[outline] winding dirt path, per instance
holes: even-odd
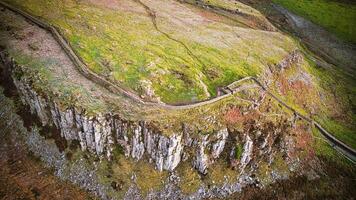
[[[260,82],[254,77],[248,77],[238,80],[226,87],[231,91],[223,95],[205,101],[183,105],[171,105],[160,103],[146,102],[136,94],[123,88],[118,85],[112,83],[89,70],[82,60],[74,51],[66,40],[56,28],[43,21],[42,21],[23,11],[5,3],[0,0],[0,5],[16,13],[49,32],[61,47],[72,62],[75,67],[74,71],[78,71],[83,76],[91,82],[93,82],[113,93],[117,95],[120,94],[126,97],[133,102],[144,106],[155,107],[166,109],[175,109],[173,110],[189,109],[210,104],[219,101],[232,95],[236,92],[244,90],[258,87],[265,91],[269,95],[283,106],[294,113],[297,116],[316,127],[326,138],[335,149],[354,163],[356,162],[356,151],[344,143],[337,139],[331,134],[325,130],[322,126],[315,121],[303,115],[288,105],[272,93]],[[154,20],[154,12],[147,8],[148,11]],[[255,83],[253,84],[241,84],[241,83],[252,81]],[[241,86],[231,88],[228,86],[233,86],[239,84]],[[114,99],[116,95],[110,94]]]

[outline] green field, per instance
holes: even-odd
[[[315,23],[320,25],[328,30],[332,32],[342,39],[356,44],[356,4],[352,4],[344,3],[333,0],[273,0],[273,2],[277,3],[298,14],[309,19]]]

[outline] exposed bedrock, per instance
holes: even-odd
[[[22,102],[30,107],[31,113],[37,115],[43,126],[48,125],[54,125],[60,130],[61,136],[68,140],[78,140],[83,151],[86,150],[99,156],[105,156],[111,160],[113,151],[116,145],[120,145],[127,157],[131,157],[135,160],[141,160],[146,153],[155,164],[157,170],[173,170],[179,164],[184,146],[182,140],[182,133],[173,134],[169,137],[161,135],[157,133],[149,127],[149,124],[143,121],[137,123],[123,120],[110,114],[101,115],[101,114],[91,117],[86,116],[84,113],[74,108],[70,108],[63,110],[55,103],[41,97],[24,82],[14,79],[14,83],[20,94]]]
[[[126,156],[138,161],[147,155],[148,159],[155,164],[156,169],[160,171],[164,170],[173,171],[181,161],[186,147],[195,149],[195,155],[189,155],[193,160],[194,167],[202,174],[206,174],[209,165],[223,152],[228,134],[227,128],[207,135],[203,135],[192,138],[189,133],[184,131],[167,136],[162,135],[156,130],[152,129],[148,123],[143,121],[137,123],[123,120],[109,114],[90,117],[74,108],[70,108],[63,110],[54,102],[52,102],[36,93],[30,86],[22,81],[14,79],[14,83],[20,94],[22,102],[30,107],[30,111],[38,117],[43,126],[48,125],[53,125],[59,129],[62,137],[69,141],[72,140],[78,140],[83,151],[87,150],[99,156],[105,156],[110,160],[114,149],[117,145],[121,146]]]
[[[252,155],[255,141],[260,139],[247,134],[240,134],[233,137],[227,128],[222,128],[214,132],[204,133],[205,132],[195,133],[186,127],[189,125],[182,125],[182,130],[167,136],[162,134],[148,122],[142,121],[137,122],[127,121],[120,118],[109,113],[105,114],[98,114],[95,116],[88,116],[81,109],[71,108],[63,109],[55,102],[46,97],[41,95],[31,88],[29,81],[22,78],[16,77],[13,72],[12,80],[18,92],[22,102],[29,107],[32,114],[36,115],[43,126],[53,126],[58,129],[62,137],[68,141],[77,140],[83,151],[88,151],[100,157],[105,157],[110,160],[113,158],[113,153],[116,147],[122,149],[126,157],[130,157],[137,161],[142,159],[146,159],[150,162],[154,163],[156,169],[160,171],[164,170],[173,171],[179,164],[183,160],[191,160],[192,166],[202,174],[208,173],[209,166],[215,162],[225,151],[227,155],[231,154],[234,158],[230,158],[231,162],[243,170],[249,163],[253,157]],[[1,55],[2,60],[9,69],[15,69],[17,64]],[[236,146],[242,146],[241,155],[238,156],[234,155]],[[267,140],[261,147],[266,148]],[[235,138],[240,136],[240,140]]]

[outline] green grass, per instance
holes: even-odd
[[[343,69],[331,65],[326,68],[319,66],[304,55],[304,60],[299,67],[295,65],[283,71],[283,74],[277,75],[278,83],[270,88],[276,96],[283,100],[286,104],[290,106],[300,113],[315,120],[319,123],[329,132],[352,148],[356,148],[356,114],[354,108],[356,108],[356,80],[344,72]],[[297,89],[290,87],[286,89],[284,95],[281,90],[282,80],[292,80],[296,77],[300,76],[301,73],[305,73],[309,78],[310,84]],[[299,48],[305,54],[313,54],[300,45]]]
[[[320,119],[320,124],[327,130],[331,133],[338,139],[344,142],[351,147],[355,149],[356,149],[356,134],[355,130],[351,129],[351,128],[344,125],[337,121],[331,119],[325,118],[321,120]]]
[[[235,148],[235,159],[240,160],[241,157],[243,152],[243,148],[242,144],[237,144]]]
[[[350,161],[331,147],[329,143],[327,143],[327,142],[321,134],[316,128],[313,128],[312,131],[312,135],[313,135],[315,139],[314,141],[315,141],[313,145],[315,150],[316,155],[320,157],[323,157],[328,160],[336,163],[337,165],[352,169],[354,166]]]
[[[277,3],[298,14],[309,19],[315,23],[321,25],[341,38],[352,43],[356,43],[356,5],[354,4],[341,3],[340,1],[330,0],[273,0],[273,2]]]
[[[179,18],[189,24],[182,27],[177,24],[172,24],[171,17],[160,17],[159,13],[167,8],[151,5],[157,12],[157,19],[158,27],[172,37],[184,43],[198,59],[188,53],[187,49],[181,44],[168,38],[154,29],[150,18],[145,14],[128,11],[122,9],[114,10],[101,6],[97,6],[86,3],[80,3],[70,0],[65,2],[57,0],[53,1],[16,0],[8,2],[42,18],[61,29],[74,48],[84,60],[92,71],[141,95],[145,95],[145,87],[141,82],[146,81],[150,82],[155,93],[163,102],[172,103],[180,103],[206,99],[210,96],[216,95],[216,87],[224,86],[241,77],[259,75],[265,68],[265,64],[275,64],[294,48],[294,43],[288,38],[278,33],[272,33],[249,29],[239,29],[217,20],[212,23],[189,25],[190,18],[201,17],[200,11],[193,7],[186,8],[182,12],[187,15]],[[124,4],[134,9],[142,9],[139,4],[129,1]],[[189,37],[184,30],[186,27],[190,28]],[[202,83],[206,84],[209,95],[207,95]],[[212,36],[216,34],[222,36]]]
[[[19,67],[15,69],[15,74],[16,78],[26,80],[30,80],[31,87],[44,96],[54,99],[57,99],[61,106],[65,108],[75,106],[81,107],[85,107],[88,114],[92,114],[100,112],[104,110],[106,105],[99,100],[92,97],[91,94],[82,87],[69,82],[65,77],[56,77],[51,70],[52,67],[57,65],[56,61],[49,59],[41,59],[26,55],[22,52],[10,50],[9,52],[11,56],[15,59]]]
[[[232,0],[203,0],[203,1],[205,4],[221,8],[228,10],[234,11],[238,10],[240,12],[257,16],[262,16],[258,11],[238,1]]]
[[[348,76],[339,68],[325,69],[317,66],[308,59],[309,67],[305,69],[316,78],[317,90],[324,95],[323,96],[322,103],[320,103],[320,110],[315,118],[322,126],[337,138],[353,148],[356,148],[356,113],[352,108],[356,108],[356,80]]]

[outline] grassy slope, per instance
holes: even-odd
[[[302,16],[303,16],[320,25],[324,27],[328,30],[334,33],[342,39],[356,43],[356,4],[351,5],[331,0],[297,0],[299,1],[291,0],[273,0],[274,2],[279,4]]]
[[[310,91],[302,89],[299,91],[290,91],[285,95],[280,97],[286,101],[290,105],[306,115],[310,115],[312,109],[305,108],[303,104],[305,101],[307,105],[316,105],[317,110],[315,114],[311,116],[330,132],[334,134],[338,138],[350,146],[356,149],[356,115],[355,111],[356,105],[356,81],[347,75],[341,68],[333,67],[326,69],[317,65],[313,62],[307,59],[308,63],[304,63],[303,66],[304,70],[313,77],[314,87],[312,91],[314,93],[312,96]],[[301,6],[297,9],[304,9],[304,12],[309,12],[314,11],[311,14],[322,18],[322,14],[328,15],[329,19],[329,23],[334,23],[334,26],[338,26],[342,28],[337,21],[343,21],[342,23],[355,31],[355,20],[350,20],[355,17],[355,6],[353,6],[346,8],[345,5],[341,9],[335,5],[342,4],[329,1],[320,0],[314,1],[291,1],[287,0],[285,1],[273,0],[279,3],[290,9],[294,6],[300,6],[302,3],[304,7]],[[265,10],[267,5],[261,4],[256,7],[261,11],[269,12]],[[307,54],[313,54],[300,45],[299,49],[302,49]],[[300,95],[305,99],[301,102],[296,101]],[[323,12],[317,7],[317,4],[325,4],[319,7],[324,9]],[[346,11],[338,17],[339,13],[346,9]],[[289,74],[293,77],[293,72]],[[278,95],[278,90],[274,92]],[[296,92],[300,92],[299,96]],[[311,6],[306,8],[305,6]]]
[[[251,14],[256,16],[263,17],[263,16],[261,13],[254,9],[250,9],[252,8],[240,2],[232,0],[203,0],[203,1],[205,4],[218,7],[233,11],[239,10],[237,11],[247,14]]]
[[[313,96],[311,96],[309,104],[318,104],[318,112],[312,117],[330,132],[334,134],[339,139],[355,149],[356,147],[356,114],[353,109],[356,105],[355,98],[356,100],[356,93],[355,80],[349,79],[342,71],[334,70],[329,70],[319,67],[309,60],[307,60],[309,67],[304,68],[306,71],[314,76],[315,83],[315,92],[318,92]]]
[[[99,169],[104,179],[100,181],[107,182],[107,185],[111,183],[110,179],[106,179],[105,177],[112,177],[112,176],[118,180],[122,180],[124,181],[129,180],[133,171],[137,172],[139,178],[138,181],[138,185],[145,193],[151,188],[159,188],[163,186],[161,180],[164,180],[166,178],[166,174],[159,173],[153,170],[152,166],[146,163],[136,163],[132,164],[131,161],[123,160],[119,160],[110,170],[105,166]],[[189,171],[189,168],[183,168],[187,170],[182,172],[189,179],[183,179],[184,188],[181,189],[186,192],[195,191],[199,185],[199,177],[195,170],[194,172]],[[232,172],[235,173],[237,172],[227,168],[223,168],[222,169],[223,165],[219,163],[215,168],[211,169],[211,176],[214,181],[224,180],[224,175]],[[321,154],[323,157],[325,153],[326,155],[333,159],[337,156],[333,150],[326,144],[316,144],[321,146],[317,148],[317,155]],[[347,134],[341,130],[345,128],[342,126],[335,129],[330,129],[334,132],[338,134],[337,137],[344,137],[348,139],[351,144],[354,144],[355,139],[352,134],[353,134],[352,130]],[[38,66],[38,70],[45,76],[48,77],[47,71],[43,71],[45,63],[33,63],[33,66],[28,66],[35,69]],[[315,69],[317,71],[313,72],[307,71],[310,73],[316,75],[320,73],[324,83],[329,83],[330,75],[326,76],[320,69]],[[221,106],[216,106],[210,109],[205,110],[206,116],[214,114],[211,112],[218,110],[216,107],[223,107]],[[17,57],[17,60],[23,60],[23,65],[30,63],[29,58],[24,57],[24,58]],[[191,113],[187,112],[181,116],[191,116],[196,113],[195,110]],[[310,65],[311,66],[310,70],[314,69],[315,67],[316,66]],[[305,68],[309,67],[309,65],[304,65]],[[321,136],[317,133],[314,133],[319,137]],[[224,105],[224,107],[226,102],[220,104]],[[344,85],[340,85],[340,87],[344,87]],[[289,105],[294,105],[293,102]],[[52,87],[58,87],[57,85]],[[277,166],[283,166],[282,164]]]
[[[133,8],[135,12],[127,11],[123,9],[114,10],[103,7],[90,5],[83,3],[78,4],[73,1],[52,1],[17,0],[9,2],[47,20],[51,23],[61,28],[72,44],[92,70],[113,80],[141,94],[143,93],[142,82],[147,80],[151,82],[153,88],[163,101],[171,103],[205,99],[207,96],[201,83],[202,82],[207,86],[209,94],[214,96],[216,87],[225,85],[244,76],[260,74],[264,69],[264,65],[276,63],[294,47],[293,42],[279,33],[272,33],[234,27],[218,21],[212,21],[208,23],[190,24],[190,19],[198,19],[208,13],[201,13],[193,8],[181,7],[187,16],[181,16],[179,20],[188,21],[180,27],[179,21],[170,21],[169,17],[160,14],[168,11],[163,8],[156,7],[158,26],[163,30],[182,42],[198,57],[200,61],[190,56],[182,45],[169,39],[154,29],[150,19],[138,4],[129,1],[124,3]],[[188,30],[191,37],[187,37]]]
[[[342,71],[335,69],[326,69],[318,66],[313,62],[305,58],[305,60],[299,66],[293,66],[287,69],[281,74],[275,76],[274,82],[270,87],[274,94],[299,112],[317,121],[331,133],[336,137],[350,146],[356,149],[356,116],[354,111],[356,95],[355,91],[356,89],[354,80],[347,77]]]
[[[170,73],[173,70],[178,70],[184,74],[204,73],[208,69],[209,73],[223,72],[217,81],[203,80],[209,84],[209,89],[213,90],[218,85],[246,75],[254,75],[258,73],[258,67],[249,65],[246,61],[240,62],[241,57],[235,60],[227,54],[232,50],[224,51],[209,44],[194,43],[190,46],[203,63],[216,63],[217,65],[207,65],[205,69],[187,55],[186,51],[178,44],[168,40],[160,34],[153,30],[147,18],[143,17],[134,18],[135,23],[126,19],[133,19],[129,12],[124,15],[118,15],[118,11],[104,10],[100,8],[70,3],[65,5],[58,3],[44,3],[40,5],[33,4],[28,0],[20,6],[47,19],[62,28],[74,46],[95,71],[106,70],[99,64],[104,60],[115,63],[113,74],[126,85],[135,88],[140,79],[149,77],[155,83],[154,87],[164,99],[171,102],[182,101],[195,95],[199,92],[199,87],[193,88],[183,84],[181,79]],[[348,100],[354,98],[343,95],[346,93],[343,88],[347,86],[344,82],[336,82],[331,74],[315,67],[312,63],[304,63],[304,70],[318,78],[316,84],[321,86],[314,91],[324,90],[328,99],[323,103],[319,102],[321,97],[304,95],[305,101],[301,103],[296,102],[297,94],[293,91],[289,92],[285,98],[288,103],[303,113],[308,114],[312,110],[304,108],[302,104],[312,105],[318,102],[318,111],[317,120],[340,139],[352,146],[356,145],[354,116],[353,112],[346,111],[344,116],[338,118],[337,114],[350,107]],[[256,48],[263,41],[252,42],[246,39],[242,42],[246,45],[239,52],[233,51],[232,56],[241,55],[248,47],[248,52],[256,52],[247,59],[255,63],[255,58],[260,59],[260,55],[266,59],[270,59],[271,54],[263,55],[266,47]],[[267,37],[275,42],[280,36],[262,32],[254,31],[256,39]],[[330,88],[330,84],[338,87],[334,90],[338,92],[335,96],[346,97],[335,99],[330,92],[325,91]],[[188,111],[177,115],[181,122],[190,117],[192,113]],[[208,26],[218,29],[223,25],[215,23]],[[157,77],[150,76],[164,70],[167,75],[162,74]],[[181,67],[177,69],[176,65],[185,65],[190,64],[197,67]],[[159,62],[151,65],[152,59],[163,60],[161,64]],[[144,40],[146,44],[143,49],[139,48],[143,44],[135,44]],[[345,109],[332,107],[329,105],[341,105]],[[212,115],[216,111],[211,110],[205,114]],[[109,19],[120,23],[113,24],[108,22]],[[194,77],[184,77],[188,79],[194,82]],[[165,23],[164,19],[160,19],[161,26]],[[174,37],[183,37],[175,32]],[[61,5],[58,9],[54,9],[55,5]],[[128,27],[123,31],[115,31],[123,28]],[[194,115],[201,112],[193,110]],[[144,64],[151,60],[148,67]],[[170,85],[174,85],[175,89],[171,90]],[[231,67],[234,63],[240,67]],[[65,18],[57,18],[63,14]],[[250,34],[250,30],[242,30]],[[165,118],[170,118],[164,113]],[[191,42],[186,38],[185,42]],[[210,51],[206,51],[207,45]],[[120,61],[125,64],[119,65]],[[270,62],[277,59],[272,58]],[[351,91],[354,90],[351,84]],[[285,45],[290,45],[289,41]],[[278,44],[283,46],[283,42]]]

